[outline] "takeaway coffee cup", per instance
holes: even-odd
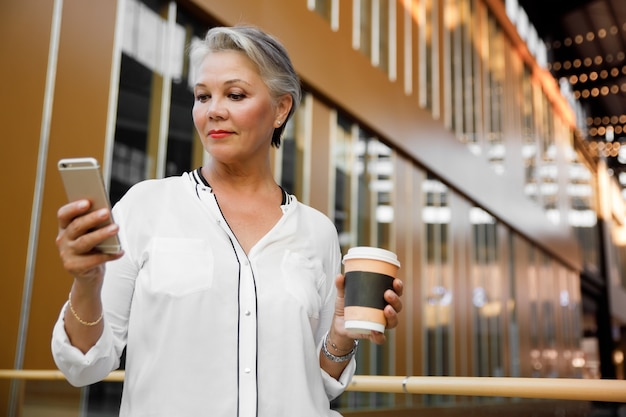
[[[397,274],[400,264],[395,253],[384,249],[363,246],[350,248],[343,258],[345,281],[345,300],[344,317],[346,330],[366,334],[372,331],[384,332],[386,325],[386,321],[383,310],[387,303],[384,299],[384,292],[388,289],[393,289],[392,283]]]

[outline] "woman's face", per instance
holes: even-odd
[[[224,163],[250,163],[254,161],[266,161],[274,129],[284,122],[291,106],[291,95],[285,95],[275,103],[266,85],[253,62],[242,53],[237,51],[209,52],[200,66],[194,89],[194,104],[192,112],[195,126],[201,138],[204,148],[216,159]]]

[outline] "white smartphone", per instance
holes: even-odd
[[[69,202],[81,199],[88,199],[91,203],[90,212],[103,208],[111,208],[110,202],[105,187],[103,179],[98,162],[95,158],[87,157],[83,158],[69,158],[58,160],[58,169],[60,173]],[[116,235],[107,239],[95,248],[104,253],[120,253],[121,247],[118,236]],[[112,223],[110,219],[98,227],[102,227]]]

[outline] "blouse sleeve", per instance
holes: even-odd
[[[127,336],[128,320],[138,267],[132,258],[130,250],[126,250],[128,243],[125,233],[123,212],[117,204],[113,211],[114,220],[120,225],[120,240],[125,253],[121,259],[107,263],[101,296],[104,310],[104,330],[99,340],[85,354],[71,344],[64,327],[64,313],[67,303],[64,305],[53,329],[51,347],[53,358],[57,366],[71,384],[75,386],[83,386],[95,383],[103,379],[112,371],[119,367],[121,355],[126,344]]]
[[[325,334],[329,331],[334,313],[337,292],[335,284],[335,278],[341,271],[341,253],[338,240],[335,233],[333,244],[329,245],[329,261],[326,267],[326,292],[320,317],[320,324],[316,336],[318,354],[321,354],[321,348]],[[356,362],[355,357],[353,357],[338,379],[336,379],[320,368],[326,393],[330,401],[342,394],[350,382],[356,370]]]

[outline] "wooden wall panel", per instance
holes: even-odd
[[[2,339],[0,346],[0,368],[13,368],[15,359],[29,235],[33,197],[36,178],[37,156],[40,135],[50,32],[53,1],[49,0],[0,1],[0,53],[2,60],[0,75],[2,82],[0,89],[0,125],[2,129],[3,148],[0,154],[0,189],[4,190],[0,210],[2,233],[0,240],[2,271],[0,283],[0,302],[2,309],[0,316],[0,332]],[[0,415],[5,415],[8,408],[10,380],[0,380]]]
[[[57,232],[56,211],[66,200],[55,162],[62,157],[93,156],[102,161],[103,157],[109,94],[116,9],[116,2],[86,2],[79,0],[64,0],[63,7],[55,90],[50,133],[50,141],[45,179],[40,231],[39,236],[24,368],[54,368],[50,350],[51,330],[63,303],[67,298],[72,280],[62,269],[54,243]]]
[[[6,342],[0,345],[0,368],[13,368],[16,355],[24,285],[27,276],[33,276],[23,368],[54,368],[50,352],[50,339],[52,326],[69,291],[71,280],[61,269],[54,242],[57,231],[55,212],[66,199],[56,170],[56,161],[63,156],[93,155],[102,160],[109,91],[116,2],[87,3],[77,0],[64,0],[61,20],[60,39],[51,117],[48,131],[43,123],[44,104],[54,6],[54,0],[23,0],[18,2],[3,2],[0,6],[0,34],[6,41],[1,43],[0,51],[7,60],[0,68],[0,75],[4,81],[0,109],[5,149],[0,155],[2,166],[1,187],[7,192],[0,208],[4,230],[1,240],[4,278],[0,287],[0,301],[3,306],[0,329]],[[31,269],[27,263],[32,212],[39,221],[39,232],[33,240],[35,262]],[[8,410],[10,381],[4,380],[0,382],[0,412]],[[40,148],[40,137],[49,138],[45,171],[37,172],[39,151],[46,151],[45,146]],[[43,182],[43,195],[34,195],[38,178]],[[32,209],[39,198],[42,204],[40,212]]]

